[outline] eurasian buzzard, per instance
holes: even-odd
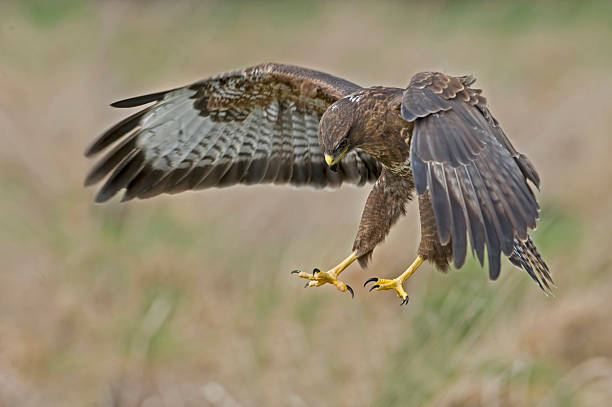
[[[462,267],[466,258],[468,235],[472,249],[482,266],[486,247],[490,279],[499,276],[501,252],[516,266],[525,269],[545,292],[552,282],[549,271],[528,234],[528,229],[535,229],[539,206],[527,180],[539,188],[540,180],[536,170],[526,156],[516,151],[489,110],[480,90],[469,87],[476,81],[472,76],[453,77],[437,72],[424,72],[414,75],[406,89],[375,86],[367,89],[329,74],[295,66],[271,63],[219,74],[184,87],[116,102],[111,106],[123,108],[152,104],[115,125],[99,137],[85,152],[88,157],[114,146],[89,172],[84,185],[91,185],[109,176],[95,198],[102,203],[124,188],[123,200],[152,197],[159,194],[233,185],[265,183],[336,187],[346,182],[358,185],[375,182],[366,203],[351,255],[330,271],[294,272],[311,287],[331,283],[342,291],[354,291],[337,277],[349,265],[357,259],[364,268],[375,247],[384,240],[391,227],[404,212],[416,188],[421,222],[421,240],[416,261],[396,279],[368,279],[376,290],[394,289],[404,304],[409,299],[402,284],[426,259],[445,272],[452,262],[457,269]]]

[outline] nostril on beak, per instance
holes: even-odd
[[[329,167],[331,171],[336,172],[337,172],[338,168],[337,169],[338,165],[337,163],[335,164],[334,164],[330,166]]]

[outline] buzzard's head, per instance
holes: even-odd
[[[322,117],[319,126],[318,140],[326,161],[332,170],[336,170],[337,165],[343,156],[352,149],[358,146],[354,124],[355,108],[354,101],[348,96],[337,101],[328,108]]]

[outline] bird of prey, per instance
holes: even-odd
[[[123,201],[167,193],[243,184],[286,184],[319,188],[340,186],[343,182],[362,185],[371,181],[374,185],[367,199],[351,254],[330,271],[294,272],[311,287],[332,284],[341,291],[353,294],[353,290],[338,278],[340,273],[356,260],[365,267],[375,247],[384,240],[393,224],[402,216],[416,191],[420,216],[421,239],[416,258],[407,270],[394,279],[370,278],[373,290],[394,290],[405,304],[409,300],[403,284],[425,260],[445,272],[452,263],[457,270],[464,265],[469,240],[472,252],[483,266],[486,249],[490,279],[495,280],[499,276],[501,254],[530,275],[545,292],[553,282],[548,269],[527,232],[536,226],[540,208],[529,182],[539,189],[540,178],[531,162],[514,148],[491,113],[480,90],[471,87],[475,80],[472,76],[453,77],[440,72],[422,72],[414,75],[405,89],[377,86],[366,88],[326,73],[291,65],[268,63],[219,74],[183,87],[115,102],[112,106],[122,108],[150,105],[118,123],[100,136],[85,150],[88,157],[110,149],[94,166],[86,177],[85,184],[90,185],[107,178],[95,198],[97,202],[106,201],[124,189]]]

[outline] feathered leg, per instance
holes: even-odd
[[[437,269],[443,272],[448,271],[449,265],[452,259],[452,240],[445,246],[441,245],[434,213],[428,191],[418,197],[421,228],[421,239],[417,253],[424,260],[429,261],[435,265]]]
[[[375,282],[370,290],[394,290],[402,300],[402,304],[408,303],[408,296],[403,286],[405,282],[419,267],[423,262],[427,260],[433,263],[439,269],[443,271],[447,271],[452,255],[451,243],[445,246],[440,245],[434,214],[428,192],[418,196],[419,202],[419,209],[421,224],[421,241],[418,251],[418,256],[408,269],[396,278],[392,279],[370,278],[364,284],[364,286],[370,282]]]
[[[353,250],[357,257],[361,266],[365,268],[375,247],[385,239],[391,228],[401,216],[405,215],[405,206],[411,200],[414,187],[411,177],[404,177],[395,174],[383,168],[381,175],[370,193],[366,202],[357,234],[353,246]]]
[[[328,283],[334,285],[341,291],[347,291],[353,294],[351,287],[337,279],[340,273],[356,260],[365,267],[375,247],[384,240],[393,224],[398,220],[400,216],[405,214],[405,205],[411,198],[413,187],[412,179],[399,176],[384,169],[369,195],[362,216],[361,221],[353,247],[353,252],[339,264],[330,270],[325,272],[315,268],[312,274],[296,270],[292,272],[302,278],[309,280],[305,287],[317,287]]]

